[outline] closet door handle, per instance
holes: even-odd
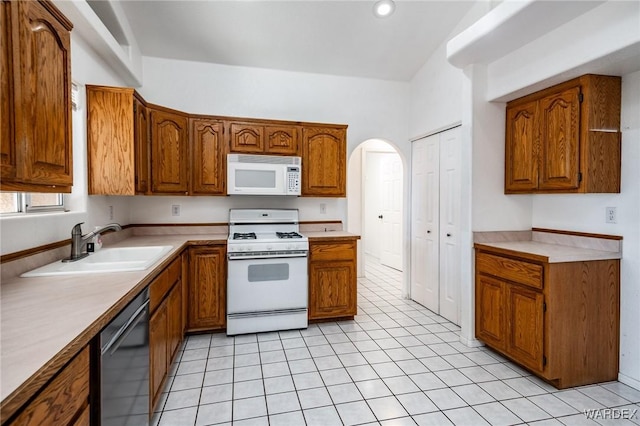
[[[430,234],[431,232],[431,230],[427,230],[427,234]]]

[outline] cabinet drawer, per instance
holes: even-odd
[[[180,279],[182,266],[181,265],[181,256],[174,260],[171,264],[162,271],[150,285],[150,311],[154,312],[168,293],[168,292],[178,279]]]
[[[543,288],[543,266],[527,262],[485,253],[476,253],[476,264],[477,272],[491,275],[529,286],[540,289]]]
[[[338,260],[351,260],[355,259],[355,243],[314,243],[310,244],[310,260],[313,261]]]
[[[161,303],[170,288],[169,277],[166,268],[154,279],[150,285],[150,289],[149,293],[150,297],[150,312],[154,312]]]
[[[169,288],[171,288],[181,277],[182,264],[181,263],[181,256],[177,256],[179,257],[173,261],[170,265],[165,271],[168,276]]]
[[[88,405],[89,387],[89,351],[88,347],[83,350],[49,383],[10,425],[64,425],[69,424],[76,414]]]

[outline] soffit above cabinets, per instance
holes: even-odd
[[[534,0],[514,1],[505,0],[465,30],[450,40],[447,45],[447,59],[453,65],[459,68],[463,68],[468,65],[478,63],[487,64],[509,53],[605,2],[600,0],[574,1],[538,1]]]

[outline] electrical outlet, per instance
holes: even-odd
[[[326,214],[326,203],[320,203],[320,213],[322,214]]]
[[[616,207],[606,207],[606,223],[617,223],[617,212]]]
[[[172,216],[180,216],[181,205],[173,205],[172,204],[171,209]]]
[[[112,205],[108,206],[108,213],[109,219],[110,221],[114,220],[114,209]]]

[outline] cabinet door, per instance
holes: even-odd
[[[87,86],[86,91],[87,121],[87,152],[88,174],[88,193],[95,195],[135,195],[135,153],[133,149],[134,120],[132,115],[134,107],[132,89],[95,86]]]
[[[89,384],[90,380],[89,367],[89,348],[83,348],[79,354],[54,377],[52,381],[48,383],[10,424],[17,426],[69,425],[78,416],[85,412],[89,402]]]
[[[262,154],[264,151],[264,126],[251,123],[240,123],[236,122],[230,124],[230,152],[243,153]]]
[[[224,247],[199,247],[190,249],[189,256],[190,271],[189,286],[188,330],[198,330],[224,328],[226,321],[225,313],[226,309],[226,264]]]
[[[357,298],[355,282],[356,278],[355,263],[351,261],[327,261],[325,262],[311,262],[309,266],[309,319],[318,319],[331,317],[354,316],[357,312]]]
[[[24,156],[23,160],[18,159],[19,168],[16,173],[23,183],[68,186],[72,186],[72,155],[70,51],[70,32],[44,4],[36,1],[28,2],[17,2],[19,13],[11,13],[18,31],[13,33],[14,43],[19,39],[19,49],[13,52],[20,52],[20,75],[19,86],[16,92],[15,105],[20,105],[16,110],[16,132],[19,128],[21,132],[15,136],[24,142],[21,152]]]
[[[14,126],[13,79],[13,65],[11,44],[10,17],[10,2],[1,1],[0,4],[0,123],[3,123],[0,127],[0,177],[3,179],[10,179],[16,177],[16,150],[14,132]]]
[[[191,132],[190,132],[192,155],[192,167],[191,194],[209,194],[226,195],[226,153],[223,135],[223,123],[215,120],[197,119],[191,121]]]
[[[134,97],[134,140],[135,162],[135,193],[144,194],[149,191],[149,152],[150,148],[149,143],[149,113],[147,107],[138,99]]]
[[[525,104],[507,108],[506,117],[505,175],[505,192],[529,191],[538,188],[538,155],[537,151],[538,141],[538,101],[533,101]]]
[[[290,126],[265,126],[266,147],[264,151],[268,154],[289,155],[299,155],[299,128]]]
[[[507,338],[507,352],[525,366],[541,372],[543,368],[544,343],[543,338],[544,297],[542,293],[534,291],[515,285],[507,284],[506,289],[508,322],[509,326]]]
[[[505,282],[483,275],[479,274],[476,277],[475,289],[476,305],[475,320],[476,334],[478,338],[496,349],[503,350],[506,348],[505,334],[506,330],[505,295]]]
[[[164,377],[168,371],[169,363],[167,345],[167,337],[168,333],[167,326],[167,305],[166,301],[162,303],[151,317],[149,323],[150,364],[150,373],[149,377],[150,381],[150,395],[151,413],[161,393]]]
[[[552,190],[575,189],[579,187],[579,134],[580,104],[579,100],[580,88],[575,87],[556,94],[540,99],[540,169],[539,188]]]
[[[167,313],[168,341],[167,354],[170,363],[181,343],[183,334],[182,317],[182,281],[179,281],[172,289],[167,299]]]
[[[187,120],[185,116],[167,111],[151,110],[151,147],[152,193],[163,193],[186,194],[188,190],[188,139]]]
[[[342,197],[346,196],[346,133],[345,129],[329,128],[303,128],[302,181],[302,196],[331,196]]]

